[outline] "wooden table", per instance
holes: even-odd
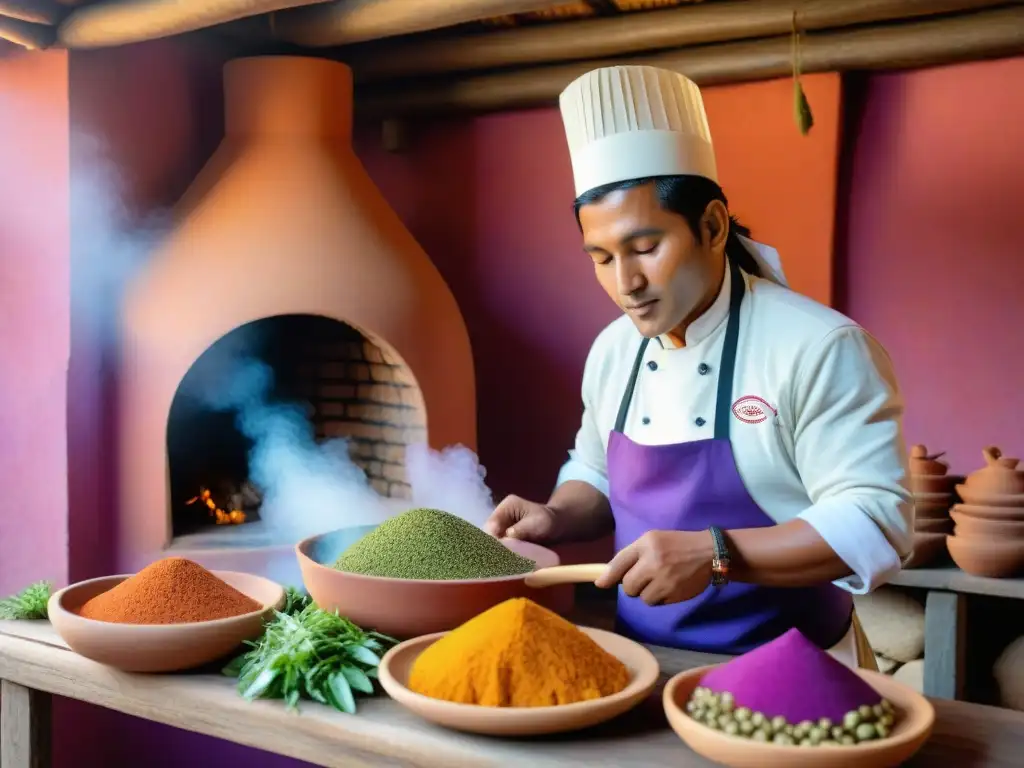
[[[47,623],[0,622],[0,678],[3,698],[0,704],[0,763],[5,768],[44,768],[48,735],[47,714],[50,694],[60,695],[160,723],[220,738],[324,766],[420,768],[460,768],[522,764],[537,768],[564,766],[616,766],[698,768],[713,765],[695,754],[668,729],[661,710],[660,691],[638,709],[609,724],[576,734],[523,741],[492,739],[450,732],[422,721],[385,697],[361,700],[359,713],[351,717],[312,703],[301,703],[301,716],[286,713],[280,702],[245,702],[235,691],[234,681],[212,673],[153,676],[121,673],[71,653]],[[1020,765],[1024,747],[1024,713],[952,701],[936,700],[937,720],[934,736],[909,766],[969,766],[973,768],[1009,768]],[[705,654],[653,648],[666,675],[717,660]]]
[[[925,590],[925,646],[924,693],[935,698],[962,699],[964,694],[967,633],[966,611],[968,595],[988,596],[1014,600],[1024,600],[1024,578],[995,579],[970,575],[950,564],[942,567],[903,570],[892,579],[892,585]]]

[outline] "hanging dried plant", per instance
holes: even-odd
[[[802,135],[807,136],[814,124],[814,120],[810,105],[801,82],[801,34],[798,26],[797,11],[794,10],[792,18],[792,61],[794,88],[794,115],[796,124]]]

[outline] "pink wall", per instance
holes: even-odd
[[[968,473],[982,465],[981,448],[993,443],[1014,457],[1024,453],[1024,252],[1020,213],[1024,184],[1024,57],[910,73],[876,76],[868,79],[863,112],[852,129],[845,255],[838,269],[843,286],[843,309],[877,335],[892,355],[907,400],[906,431],[908,442],[924,442],[932,450],[946,450],[955,472]]]
[[[38,579],[50,579],[60,583],[67,579],[67,505],[66,376],[70,343],[68,241],[68,57],[63,51],[32,54],[12,54],[0,61],[0,326],[0,594],[6,594]]]

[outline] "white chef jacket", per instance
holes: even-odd
[[[898,572],[912,550],[913,504],[906,482],[908,463],[901,427],[903,404],[889,356],[877,341],[851,320],[831,309],[765,279],[744,275],[748,287],[741,306],[739,340],[731,404],[753,402],[767,416],[762,422],[743,412],[730,418],[730,438],[739,474],[754,501],[778,524],[799,517],[809,522],[854,574],[834,583],[854,594],[864,594],[880,586]],[[722,288],[711,308],[688,327],[683,348],[660,336],[648,345],[624,429],[626,436],[640,444],[657,445],[694,441],[713,437],[719,368],[730,301],[730,270],[726,269]],[[628,316],[622,316],[605,328],[596,339],[586,361],[582,387],[584,412],[574,448],[557,481],[581,480],[608,495],[606,449],[641,338]]]

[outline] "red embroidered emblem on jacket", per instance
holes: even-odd
[[[752,395],[745,395],[736,400],[732,407],[732,411],[736,418],[746,423],[753,424],[761,423],[767,420],[770,413],[773,417],[778,412],[767,401],[760,397]]]

